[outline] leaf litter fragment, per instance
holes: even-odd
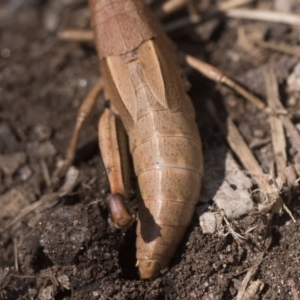
[[[205,212],[199,217],[200,225],[201,228],[203,233],[205,234],[207,233],[212,234],[218,230],[218,229],[221,225],[222,221],[222,217],[220,214],[211,212]]]
[[[291,168],[287,168],[286,144],[283,126],[293,140],[292,144],[298,152],[299,150],[299,135],[289,117],[285,115],[269,115],[272,132],[272,142],[275,154],[275,158],[277,178],[274,171],[269,175],[264,173],[230,117],[228,117],[226,126],[218,117],[214,105],[209,101],[209,111],[226,137],[228,143],[248,172],[256,182],[259,188],[261,194],[262,202],[258,204],[258,214],[269,214],[271,220],[274,211],[278,213],[285,209],[295,223],[295,220],[289,210],[283,202],[280,194],[282,190],[287,173],[291,173],[289,181],[293,182],[295,178],[296,168],[291,171]],[[247,274],[241,283],[236,300],[249,299],[256,299],[264,286],[263,282],[257,280],[251,282],[263,258],[265,252],[261,252],[255,264],[248,270]],[[284,109],[279,99],[278,87],[275,75],[273,70],[269,69],[264,71],[269,107],[274,111]],[[270,247],[271,239],[270,239],[266,248],[266,250]],[[224,214],[224,220],[229,226],[228,222]]]
[[[204,187],[202,193],[205,193],[204,198],[211,197],[218,208],[223,210],[228,219],[236,219],[249,213],[254,207],[249,190],[252,186],[252,182],[250,178],[246,176],[244,172],[241,170],[230,152],[227,152],[224,147],[221,154],[220,150],[210,151],[210,154],[206,155],[206,161],[205,168],[206,172],[203,181],[203,185]],[[208,177],[215,176],[211,174],[218,174],[222,177],[217,180]],[[223,164],[225,169],[223,174],[217,170]],[[216,181],[221,183],[217,189],[215,185]],[[225,159],[224,163],[218,160],[223,157]]]

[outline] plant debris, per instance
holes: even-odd
[[[300,154],[299,129],[299,29],[294,23],[299,19],[300,5],[298,0],[268,0],[192,1],[175,14],[164,18],[163,25],[178,45],[178,49],[218,68],[232,87],[236,81],[243,86],[242,90],[255,95],[250,102],[233,90],[212,81],[185,67],[191,87],[190,94],[194,104],[203,144],[205,169],[201,200],[197,208],[197,216],[193,220],[171,263],[159,278],[153,281],[140,281],[136,267],[134,226],[123,233],[111,227],[105,201],[110,189],[99,154],[97,138],[97,124],[105,102],[100,96],[95,110],[83,128],[74,163],[67,174],[64,182],[51,182],[57,162],[63,159],[74,127],[78,108],[92,86],[99,79],[98,60],[91,38],[89,11],[84,0],[13,1],[0,1],[0,279],[0,299],[70,299],[74,300],[97,299],[260,299],[299,300],[300,286],[299,253],[300,246],[299,199]],[[88,43],[60,40],[58,34],[67,30],[84,30]],[[133,178],[129,194],[132,207],[137,208],[138,192]],[[241,8],[249,16],[260,13],[259,20],[241,19]],[[161,1],[150,0],[152,9],[157,10]],[[228,15],[239,9],[239,18]]]

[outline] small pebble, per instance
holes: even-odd
[[[26,181],[32,176],[33,172],[32,168],[28,165],[24,165],[26,166],[20,168],[20,169],[17,170],[16,176],[20,178],[22,181]]]
[[[23,194],[22,191],[17,189],[18,188],[13,188],[4,194],[0,196],[0,219],[15,217],[22,209],[30,204],[26,196],[26,194]]]
[[[258,138],[263,138],[264,136],[264,131],[260,129],[257,129],[253,130],[253,135]]]
[[[10,49],[6,48],[3,48],[1,51],[1,56],[4,58],[8,58],[9,57],[11,53]]]
[[[40,144],[37,149],[37,155],[41,158],[46,158],[53,157],[57,152],[56,148],[54,146],[50,141],[47,141]]]
[[[6,147],[10,152],[16,152],[20,150],[20,145],[11,129],[7,124],[3,123],[1,124],[0,125],[0,138]]]
[[[290,187],[294,186],[297,179],[297,173],[294,166],[292,165],[288,165],[290,166],[286,167],[285,171],[286,181],[289,187],[290,185]]]
[[[299,98],[300,98],[298,93],[296,94],[294,94],[288,98],[287,103],[289,107],[293,107],[296,106],[297,103]]]

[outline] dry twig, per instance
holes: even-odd
[[[215,108],[212,102],[208,102],[208,108],[210,113],[213,117],[225,136],[229,145],[234,152],[238,157],[242,164],[252,177],[258,185],[260,190],[265,197],[266,200],[261,205],[262,209],[259,209],[260,212],[266,212],[272,209],[277,212],[281,212],[282,202],[280,195],[282,185],[277,183],[275,180],[269,180],[272,179],[269,175],[265,174],[241,135],[230,117],[227,117],[227,121],[226,126],[218,117]]]
[[[283,124],[287,131],[289,135],[290,141],[293,146],[297,151],[298,152],[300,152],[300,135],[298,131],[293,124],[288,116],[284,115],[280,115],[280,119],[282,120]],[[282,108],[284,107],[281,104]]]
[[[46,184],[47,188],[50,188],[52,183],[51,184],[51,179],[49,171],[44,159],[41,159],[40,162],[41,167],[44,180]]]
[[[18,240],[15,236],[13,239],[13,243],[14,257],[14,263],[15,271],[18,272],[19,272],[19,263],[18,256],[19,258],[18,249]]]
[[[298,57],[300,57],[300,47],[281,43],[280,44],[271,42],[259,41],[254,41],[257,45],[262,47],[268,49],[281,52],[286,54]]]
[[[67,30],[60,31],[58,34],[58,38],[65,41],[84,42],[92,42],[93,40],[93,34],[92,30],[88,30],[72,29],[65,29]]]
[[[277,116],[269,114],[269,119],[271,128],[271,132],[273,148],[277,170],[277,176],[280,176],[281,180],[285,182],[285,171],[287,163],[286,148],[286,144],[285,140],[284,129],[281,120]],[[281,104],[279,99],[279,95],[277,82],[275,74],[272,69],[269,68],[264,70],[264,75],[267,93],[267,98],[269,107],[274,110],[281,108]]]
[[[247,171],[252,175],[254,179],[257,183],[261,190],[266,191],[267,194],[271,193],[271,189],[267,187],[269,187],[266,180],[266,176],[263,172],[257,161],[236,127],[230,117],[227,118],[227,123],[225,126],[218,117],[216,113],[214,105],[210,101],[208,107],[211,114],[226,137],[228,143],[233,151],[239,158],[241,162]]]
[[[187,5],[190,0],[173,0],[169,1],[166,1],[161,5],[159,9],[156,13],[156,16],[160,19],[164,18],[164,17],[169,15],[177,11],[183,7]]]
[[[11,272],[10,272],[9,268],[5,268],[5,269],[0,268],[0,295],[1,297],[1,292],[8,284],[11,276]]]
[[[249,269],[246,275],[243,280],[240,288],[237,295],[236,300],[251,299],[247,297],[244,296],[246,296],[246,292],[247,286],[248,286],[251,279],[252,279],[256,272],[263,259],[263,257],[265,253],[263,252],[261,253],[260,253],[255,264]]]
[[[300,24],[300,16],[296,14],[279,12],[273,11],[265,11],[249,9],[231,9],[233,10],[229,10],[225,11],[226,16],[233,18],[246,19],[261,21],[278,23],[282,23],[290,25],[299,26]]]
[[[254,0],[229,0],[221,2],[220,2],[217,7],[218,7],[218,10],[225,11],[231,9],[247,4],[254,2]]]

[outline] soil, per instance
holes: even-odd
[[[80,178],[75,190],[42,210],[36,210],[0,234],[0,299],[231,299],[235,298],[248,269],[258,264],[252,280],[264,283],[251,299],[300,299],[300,193],[297,185],[281,194],[296,220],[295,224],[287,213],[279,215],[248,216],[232,223],[239,232],[256,227],[252,236],[244,242],[228,234],[203,234],[197,213],[169,266],[160,277],[152,281],[141,281],[135,264],[135,226],[124,232],[114,229],[109,220],[104,200],[110,190],[99,154],[97,139],[97,123],[104,106],[104,97],[100,96],[95,111],[83,129],[74,165],[80,170]],[[75,43],[60,41],[56,33],[65,28],[89,29],[89,10],[83,0],[28,1],[4,0],[0,2],[0,154],[2,164],[0,174],[0,228],[12,220],[24,208],[38,201],[42,196],[53,193],[53,188],[47,180],[47,174],[52,174],[58,160],[63,158],[69,142],[78,108],[82,100],[99,77],[98,59],[92,43]],[[246,40],[256,34],[274,42],[283,42],[293,45],[299,44],[299,29],[280,24],[229,19],[219,15],[199,25],[183,27],[169,33],[180,49],[192,54],[218,67],[260,97],[266,98],[261,66],[273,66],[276,70],[282,101],[296,125],[300,120],[300,100],[287,90],[287,78],[299,60],[294,57],[258,47]],[[207,109],[208,103],[214,101],[220,119],[230,115],[249,145],[258,139],[267,141],[252,150],[265,172],[270,172],[274,159],[267,115],[230,90],[212,82],[187,67],[185,70],[192,87],[190,93],[197,112],[197,121],[203,142],[204,153],[220,147],[228,147],[222,134]],[[289,164],[296,164],[296,152],[287,138],[287,152]],[[174,25],[178,19],[187,15],[187,11],[180,11],[164,23]],[[273,10],[276,1],[258,1],[258,6]],[[136,189],[133,184],[131,193],[132,207],[137,208]],[[201,8],[204,12],[212,8],[213,2],[202,1]],[[290,0],[294,13],[300,13],[299,2]]]

